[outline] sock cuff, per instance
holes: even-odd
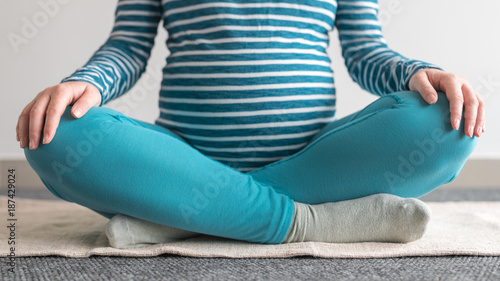
[[[307,219],[307,205],[302,203],[294,202],[294,211],[291,225],[285,238],[282,243],[303,242],[305,238],[306,230],[305,228]]]

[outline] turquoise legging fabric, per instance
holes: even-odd
[[[440,92],[438,103],[431,105],[427,104],[418,93],[406,91],[383,96],[358,112],[330,123],[315,135],[306,147],[294,155],[247,173],[240,172],[204,155],[168,129],[128,117],[112,109],[94,106],[81,119],[73,119],[69,105],[61,118],[55,137],[50,144],[41,145],[35,150],[24,149],[27,160],[49,190],[59,198],[82,205],[108,218],[119,213],[178,228],[206,234],[254,242],[275,244],[283,241],[291,224],[294,208],[294,201],[314,204],[352,199],[379,193],[388,193],[404,197],[419,197],[454,179],[462,168],[476,144],[477,139],[465,136],[462,128],[458,131],[452,129],[449,120],[449,104],[444,94]]]

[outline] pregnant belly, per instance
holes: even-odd
[[[219,161],[240,171],[247,172],[292,155],[307,145],[309,139],[328,123],[332,121],[335,113],[335,91],[332,71],[329,66],[329,60],[322,57],[296,56],[271,60],[271,57],[240,54],[236,57],[227,55],[225,59],[204,57],[205,61],[184,61],[179,58],[169,58],[167,65],[164,69],[159,103],[160,115],[155,123],[172,130],[181,136],[196,149],[213,159]]]

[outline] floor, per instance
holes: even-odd
[[[162,255],[157,257],[143,258],[109,257],[93,256],[89,258],[74,259],[54,256],[17,258],[15,274],[5,272],[4,268],[8,258],[0,258],[1,267],[0,280],[500,280],[500,257],[453,256],[435,257],[418,257],[371,259],[323,259],[306,256],[282,259],[235,259],[213,258],[193,258],[170,255]],[[500,188],[492,189],[439,189],[421,198],[425,201],[500,201]],[[39,190],[18,190],[18,197],[59,200],[43,188]]]

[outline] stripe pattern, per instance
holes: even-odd
[[[377,17],[377,1],[296,0],[269,1],[257,0],[120,0],[116,10],[114,27],[109,38],[84,66],[62,81],[86,81],[96,86],[102,93],[102,105],[122,95],[130,89],[144,71],[153,45],[159,23],[163,20],[163,26],[168,32],[167,46],[170,51],[164,70],[159,100],[160,114],[154,123],[174,131],[202,153],[241,172],[248,172],[287,157],[301,150],[318,131],[335,118],[335,89],[331,63],[326,51],[329,41],[328,32],[338,27],[345,62],[353,79],[369,92],[380,95],[404,89],[411,75],[423,67],[437,67],[421,61],[410,60],[390,50],[384,42]]]

